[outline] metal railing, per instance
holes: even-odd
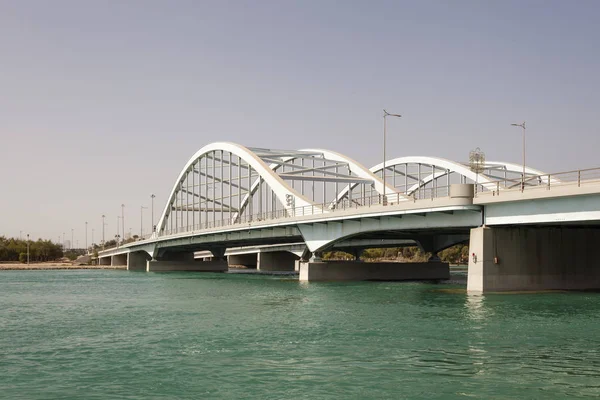
[[[153,238],[199,232],[232,226],[239,226],[264,221],[269,221],[307,216],[331,215],[337,212],[355,209],[366,209],[376,206],[400,206],[409,202],[432,201],[438,198],[448,198],[450,194],[450,186],[434,186],[432,187],[420,188],[407,195],[402,193],[383,195],[378,194],[370,196],[345,198],[336,203],[331,202],[246,215],[234,219],[230,218],[203,222],[197,224],[181,226],[152,234],[148,234],[139,239],[141,241]],[[504,179],[491,183],[478,183],[475,187],[475,197],[484,196],[499,196],[503,192],[525,191],[544,188],[549,191],[552,187],[571,185],[579,187],[595,183],[600,183],[600,168],[592,168],[565,172],[528,176],[524,179]]]
[[[388,206],[392,207],[402,205],[408,202],[427,201],[432,201],[437,198],[445,198],[449,196],[449,186],[437,186],[430,188],[422,188],[408,195],[402,193],[390,194],[384,196],[379,194],[370,196],[361,197],[345,198],[336,203],[332,202],[291,208],[273,211],[244,215],[235,219],[227,219],[208,221],[197,224],[181,226],[177,228],[165,230],[161,231],[156,237],[160,237],[176,235],[215,229],[231,226],[245,225],[256,222],[278,220],[280,219],[322,215],[326,214],[331,215],[337,212],[345,211],[355,209],[366,209],[377,206]]]
[[[503,192],[508,192],[536,190],[543,189],[550,190],[554,187],[576,186],[577,187],[587,186],[600,183],[600,168],[589,168],[564,172],[527,176],[523,179],[521,178],[513,179],[505,179],[495,182],[495,187],[490,187],[490,184],[482,185],[478,185],[476,192],[476,196],[499,196]]]

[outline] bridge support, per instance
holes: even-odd
[[[127,266],[127,258],[128,258],[127,254],[117,254],[119,255],[115,255],[111,256],[111,266],[115,267],[116,266]]]
[[[108,266],[110,266],[112,263],[112,259],[109,255],[108,257],[100,257],[98,260],[99,265]]]
[[[600,264],[597,253],[600,242],[600,229],[586,228],[523,227],[480,227],[471,230],[467,291],[472,292],[484,292],[593,289],[600,288]]]
[[[290,252],[284,251],[278,251],[276,252],[262,252],[258,253],[258,260],[257,269],[261,271],[295,271],[295,261],[300,258],[294,254]]]
[[[231,255],[227,256],[228,265],[239,265],[243,266],[247,268],[257,268],[257,253],[252,253],[248,254],[241,254]]]
[[[214,257],[211,261],[201,261],[195,260],[193,252],[167,252],[158,260],[151,260],[146,263],[146,272],[188,271],[201,272],[224,272],[228,270],[228,266],[227,262],[222,255]]]
[[[131,270],[144,271],[147,269],[147,261],[151,258],[148,254],[144,252],[132,252],[127,254],[127,270]]]
[[[332,261],[330,262],[309,262],[300,264],[300,273],[299,277],[300,281],[344,281],[377,280],[389,281],[404,280],[442,280],[449,279],[449,264],[440,262],[416,263],[405,263],[383,262],[372,263],[364,262]]]

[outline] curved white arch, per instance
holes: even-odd
[[[496,187],[495,183],[483,174],[478,174],[472,171],[467,167],[459,163],[443,158],[423,156],[407,156],[405,157],[401,157],[386,161],[386,168],[399,164],[422,164],[431,165],[460,174],[472,180],[477,182],[492,191]],[[383,167],[383,163],[379,163],[370,169],[374,172],[380,171]]]
[[[507,171],[513,172],[517,172],[522,173],[523,169],[522,165],[512,163],[504,162],[496,162],[490,161],[485,164],[500,165],[505,167]],[[535,169],[525,165],[525,174],[538,175],[543,183],[548,183],[547,173],[540,170]],[[550,181],[552,184],[561,182],[560,180],[554,177],[550,177]]]
[[[326,159],[336,161],[347,163],[352,172],[356,174],[359,177],[365,179],[372,179],[375,190],[382,195],[392,195],[396,196],[399,192],[392,186],[386,183],[380,178],[371,170],[367,169],[366,167],[352,159],[339,153],[323,149],[303,149],[300,151],[315,152],[322,153]]]
[[[443,168],[447,171],[458,173],[474,181],[476,180],[485,187],[490,190],[492,190],[496,187],[495,183],[484,175],[475,173],[463,165],[450,160],[436,157],[418,156],[407,156],[392,159],[385,162],[386,169],[399,164],[420,164],[433,165],[439,168]],[[377,173],[383,169],[383,163],[380,163],[370,168],[371,173]],[[342,199],[347,193],[350,188],[349,187],[340,192],[338,197],[338,201]],[[445,172],[440,172],[435,175],[435,179],[446,174]],[[414,191],[412,187],[405,195],[409,195]],[[419,187],[416,183],[415,189]],[[422,179],[421,184],[422,186],[424,184]]]
[[[424,186],[433,180],[445,176],[449,172],[459,172],[457,171],[447,170],[445,171],[436,172],[435,175],[431,174],[422,179],[420,183],[416,183],[409,188],[406,192],[409,196],[420,187]],[[522,173],[523,169],[522,165],[502,162],[486,162],[486,165],[493,167],[503,167],[506,171]],[[526,166],[525,171],[526,174],[536,175],[540,175],[540,182],[547,183],[548,179],[543,172]],[[491,178],[488,175],[480,173],[479,177]],[[559,182],[552,178],[551,178],[551,182]],[[498,187],[502,190],[505,187]],[[494,181],[498,180],[490,179]]]
[[[257,172],[273,191],[282,204],[286,204],[286,195],[291,195],[295,197],[295,207],[313,206],[312,202],[290,187],[261,159],[246,147],[241,145],[229,142],[216,142],[207,145],[198,150],[186,163],[184,167],[181,171],[170,193],[169,197],[157,226],[157,231],[161,232],[164,228],[165,219],[168,214],[168,210],[171,205],[178,190],[179,185],[188,173],[192,165],[201,157],[207,153],[214,151],[226,151],[239,157],[247,163]]]
[[[380,178],[364,166],[353,159],[342,154],[330,150],[322,149],[301,149],[297,151],[304,152],[315,153],[322,154],[325,160],[342,162],[347,164],[351,171],[355,173],[359,177],[365,179],[371,179],[374,183],[374,187],[378,194],[383,194],[384,184],[381,178]],[[250,197],[255,193],[259,186],[259,178],[252,183],[250,193],[244,196],[240,209],[240,214],[247,205]],[[386,183],[385,188],[387,196],[393,195],[394,199],[399,198],[402,200],[406,200],[405,196],[402,195],[398,196],[399,192],[392,186]],[[284,165],[279,163],[269,164],[269,168],[274,172],[275,172]],[[291,156],[282,158],[282,162],[288,162],[294,160],[296,157]],[[337,200],[331,201],[331,205],[337,202]],[[235,214],[233,219],[237,218],[237,214]],[[311,204],[316,205],[316,203],[310,202]]]

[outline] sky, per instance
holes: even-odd
[[[520,163],[522,155],[521,131],[509,124],[527,121],[527,164],[550,173],[599,166],[600,122],[600,1],[457,1],[294,1],[278,0],[226,1],[0,0],[0,235],[42,237],[55,241],[72,233],[82,248],[88,221],[88,242],[100,242],[102,215],[106,215],[106,240],[114,236],[121,204],[125,204],[125,228],[139,233],[141,206],[150,206],[150,194],[155,193],[155,223],[160,215],[176,177],[190,156],[209,142],[230,141],[253,147],[293,149],[316,147],[342,152],[369,167],[382,161],[382,108],[404,117],[388,120],[387,158],[409,155],[435,156],[466,162],[469,151],[479,146],[489,159]],[[150,210],[144,210],[145,231],[150,227]]]

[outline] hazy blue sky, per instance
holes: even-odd
[[[466,161],[470,149],[481,146],[489,159],[521,162],[521,131],[508,125],[526,119],[528,126],[528,164],[549,172],[599,166],[600,127],[600,1],[212,1],[0,1],[0,164],[3,179],[0,188],[0,235],[18,235],[20,230],[55,240],[63,233],[75,228],[75,238],[83,245],[85,220],[99,242],[102,214],[107,214],[107,239],[114,235],[121,202],[126,204],[126,227],[139,232],[140,205],[150,205],[150,193],[156,193],[156,219],[182,166],[199,147],[214,141],[231,141],[250,146],[281,148],[322,147],[342,152],[369,166],[381,161],[382,107],[404,115],[404,119],[388,121],[388,156],[428,155]]]

